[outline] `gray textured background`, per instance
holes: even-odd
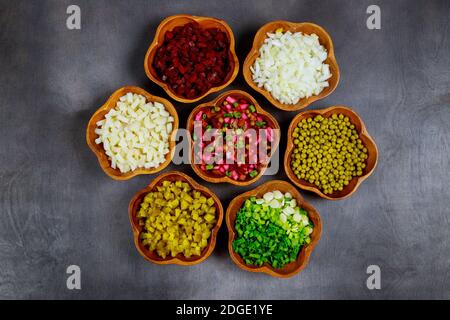
[[[194,298],[233,298],[295,299],[326,298],[450,298],[450,185],[449,181],[450,125],[450,1],[233,1],[13,1],[0,0],[0,298]],[[243,61],[257,29],[266,22],[277,19],[315,22],[325,27],[332,36],[342,76],[336,92],[310,108],[323,108],[337,103],[351,106],[360,114],[378,145],[380,153],[378,168],[351,198],[338,202],[330,202],[303,192],[321,214],[324,224],[323,235],[306,270],[288,281],[242,271],[233,264],[227,252],[225,225],[221,230],[216,250],[208,260],[194,267],[158,266],[147,263],[135,250],[127,214],[127,205],[133,194],[150,182],[152,176],[141,176],[126,182],[114,182],[103,173],[85,142],[85,128],[91,114],[120,86],[139,85],[157,95],[167,96],[146,78],[143,68],[143,58],[157,26],[164,17],[180,13],[214,16],[226,19],[235,33],[239,58]],[[231,87],[247,90],[275,115],[284,129],[295,114],[279,111],[245,85],[241,72]],[[374,3],[381,5],[383,29],[373,32],[366,28],[366,7]],[[382,269],[382,291],[369,291],[366,287],[366,266],[377,263]],[[80,5],[82,12],[82,31],[69,31],[66,27],[66,7],[73,3]],[[82,291],[66,290],[66,267],[72,264],[80,265],[82,272]],[[225,207],[234,195],[250,189],[206,184],[220,195]],[[192,106],[176,104],[183,126]],[[176,168],[195,175],[188,165]],[[280,144],[283,152],[286,141],[285,133]],[[276,178],[286,178],[281,169]]]

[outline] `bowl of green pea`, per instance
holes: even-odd
[[[292,120],[288,132],[288,141],[284,161],[285,171],[290,180],[301,189],[311,191],[328,200],[339,200],[349,197],[355,192],[362,182],[370,176],[376,167],[378,156],[378,151],[375,142],[368,132],[365,125],[359,115],[350,108],[343,106],[333,106],[326,109],[301,112]]]

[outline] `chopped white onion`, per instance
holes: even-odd
[[[333,75],[330,72],[329,65],[324,63],[327,58],[327,50],[320,44],[318,36],[315,34],[307,35],[300,32],[294,33],[288,31],[284,33],[280,30],[274,33],[268,33],[264,42],[259,51],[260,55],[256,60],[254,65],[250,68],[254,82],[259,86],[270,92],[273,97],[279,101],[286,104],[295,104],[301,99],[320,94],[329,84],[327,80]]]

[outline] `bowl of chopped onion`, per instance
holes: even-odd
[[[305,268],[314,249],[320,239],[322,231],[322,222],[319,214],[313,206],[307,202],[293,185],[285,181],[279,180],[272,180],[254,189],[239,195],[231,201],[226,212],[226,222],[229,234],[228,247],[231,258],[236,265],[247,272],[264,273],[274,277],[283,278],[292,277]]]
[[[334,53],[334,47],[330,35],[321,27],[312,23],[297,23],[285,21],[273,21],[261,27],[255,35],[253,46],[246,59],[243,66],[243,72],[246,82],[255,90],[262,94],[277,108],[287,111],[296,111],[305,108],[312,103],[329,95],[334,91],[338,84],[340,76],[339,68]]]
[[[87,126],[86,135],[87,144],[97,157],[101,167],[106,174],[116,180],[127,180],[142,174],[153,174],[162,170],[169,165],[173,157],[175,149],[175,138],[179,123],[178,115],[172,103],[163,98],[152,95],[140,87],[128,86],[119,89],[113,93],[103,106],[94,113]]]

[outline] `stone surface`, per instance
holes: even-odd
[[[446,1],[377,1],[382,13],[382,30],[368,31],[366,9],[373,1],[188,1],[76,1],[82,11],[82,30],[72,32],[66,28],[66,8],[72,1],[11,1],[0,0],[0,31],[0,298],[33,298],[242,299],[313,299],[450,298],[450,184],[449,180],[450,126],[450,46],[449,29],[450,3]],[[322,108],[337,104],[351,106],[360,114],[378,145],[380,155],[377,169],[352,197],[343,201],[331,202],[303,192],[320,213],[324,222],[323,236],[306,269],[299,275],[287,281],[242,271],[233,264],[227,252],[225,225],[221,230],[215,253],[202,264],[188,268],[148,264],[135,250],[127,214],[127,204],[135,192],[149,183],[151,176],[141,176],[126,182],[114,182],[103,173],[85,142],[85,128],[91,114],[120,86],[138,84],[152,93],[166,97],[162,90],[147,79],[143,69],[143,58],[157,26],[164,17],[180,13],[214,16],[227,20],[235,33],[239,58],[242,63],[258,28],[271,20],[311,21],[325,27],[333,38],[342,76],[336,92],[310,108]],[[275,116],[285,130],[295,113],[278,111],[246,85],[241,73],[231,87],[249,91]],[[72,264],[80,265],[82,272],[82,291],[69,291],[66,287],[66,268]],[[366,267],[372,264],[380,265],[382,274],[382,290],[369,291],[366,286]],[[251,189],[204,183],[219,195],[225,207],[235,194]],[[192,106],[176,103],[183,127]],[[169,169],[178,169],[195,176],[189,165],[173,166]],[[283,134],[281,148],[282,155],[287,138]],[[281,168],[275,178],[286,178]]]

